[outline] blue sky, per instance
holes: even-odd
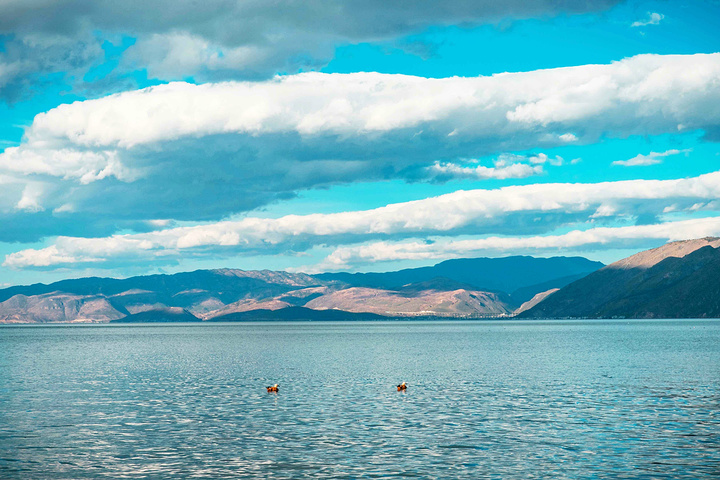
[[[104,1],[40,2],[29,0],[0,6],[0,258],[0,285],[25,284],[87,275],[118,276],[209,268],[378,271],[434,263],[452,257],[526,255],[581,255],[607,262],[673,240],[720,234],[720,34],[720,3],[708,0],[689,2],[650,1],[478,2],[416,2],[412,8],[391,8],[384,2],[286,2],[283,8],[267,8],[264,2],[172,2],[172,15],[157,16],[169,8],[164,0],[118,5]]]

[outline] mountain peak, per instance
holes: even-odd
[[[519,314],[523,317],[563,318],[568,317],[611,318],[685,318],[720,317],[720,277],[717,273],[720,269],[720,238],[707,237],[691,240],[672,242],[657,248],[641,252],[597,271],[564,287],[525,312]]]
[[[611,264],[604,269],[631,269],[636,268],[647,269],[670,257],[682,258],[692,253],[701,248],[708,246],[715,248],[720,247],[720,238],[716,237],[705,237],[703,238],[670,242],[660,247],[641,252]]]

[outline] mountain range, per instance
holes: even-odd
[[[121,322],[178,322],[280,320],[370,320],[388,318],[685,318],[720,317],[720,238],[709,238],[672,242],[661,247],[641,252],[607,266],[581,257],[536,258],[525,256],[447,260],[434,266],[381,273],[326,273],[314,275],[273,271],[247,271],[232,269],[204,270],[166,275],[152,275],[118,279],[90,277],[45,284],[12,287],[0,290],[0,323],[40,323],[63,322],[92,323]]]
[[[231,269],[205,270],[167,275],[140,276],[123,279],[89,277],[52,283],[10,287],[0,291],[0,323],[80,322],[84,323],[215,320],[235,321],[254,317],[335,319],[338,313],[356,313],[345,317],[361,319],[392,317],[455,317],[470,318],[512,315],[516,309],[541,292],[562,287],[604,266],[581,257],[536,258],[523,256],[500,258],[459,259],[442,262],[434,266],[383,273],[354,274],[330,273],[315,275],[270,271],[247,271]]]

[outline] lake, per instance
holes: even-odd
[[[720,471],[720,321],[714,320],[615,321],[539,321],[283,323],[172,325],[99,325],[7,326],[0,328],[0,479],[177,478],[487,478],[519,479],[540,478],[717,478]],[[279,394],[266,393],[265,386],[279,383]],[[398,392],[395,386],[406,380],[408,391]]]

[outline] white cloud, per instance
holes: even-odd
[[[658,216],[670,205],[674,211],[693,210],[718,210],[720,206],[715,203],[720,196],[720,171],[692,178],[672,180],[637,180],[588,184],[540,184],[505,187],[499,189],[462,191],[422,200],[388,205],[377,209],[326,214],[290,215],[275,219],[249,217],[240,220],[166,229],[140,234],[118,235],[102,238],[59,237],[51,247],[53,258],[72,258],[74,263],[107,261],[109,265],[114,261],[133,262],[161,262],[194,255],[205,256],[235,255],[241,253],[302,251],[320,244],[348,244],[380,238],[404,238],[422,235],[495,234],[544,233],[565,225],[593,225],[587,222],[614,220],[632,221],[637,215]],[[42,266],[47,266],[47,249],[28,249],[8,255],[3,265],[15,268],[27,268],[39,265],[34,257],[40,256]]]
[[[292,132],[305,136],[321,135],[362,136],[372,139],[373,135],[410,128],[428,128],[447,137],[480,138],[527,134],[537,130],[545,134],[577,126],[576,140],[587,140],[607,130],[620,134],[673,132],[681,122],[688,129],[717,125],[720,115],[708,105],[718,105],[720,93],[711,86],[720,79],[720,53],[681,56],[640,55],[607,65],[591,65],[480,77],[435,79],[375,73],[332,74],[307,73],[256,83],[236,82],[200,85],[176,83],[60,106],[37,116],[27,133],[29,146],[42,141],[64,141],[77,146],[97,148],[125,148],[182,138],[228,133],[253,135]],[[556,138],[565,143],[568,138],[565,132]]]
[[[535,155],[529,155],[507,154],[508,153],[499,155],[495,163],[497,167],[507,166],[513,163],[521,163],[525,162],[534,165],[542,165],[546,163],[549,163],[554,166],[559,166],[563,164],[564,159],[558,155],[551,157],[544,153],[539,153]]]
[[[630,166],[647,166],[662,163],[662,158],[669,156],[677,155],[682,153],[689,154],[693,149],[684,149],[682,150],[672,149],[662,152],[651,152],[647,155],[640,154],[628,160],[620,161],[613,161],[611,165]]]
[[[646,20],[640,21],[636,21],[631,24],[631,27],[639,27],[651,25],[658,25],[664,18],[665,15],[653,12],[648,12]]]
[[[359,265],[400,260],[434,260],[472,256],[494,256],[510,254],[533,254],[555,252],[589,251],[599,248],[644,248],[653,243],[690,239],[711,236],[720,236],[720,216],[650,225],[617,227],[600,227],[583,230],[576,230],[560,235],[522,237],[494,237],[466,240],[454,240],[390,242],[379,242],[359,246],[339,247],[317,266],[295,269],[299,271],[313,272],[351,269]]]
[[[117,152],[112,150],[90,151],[82,151],[70,149],[29,149],[17,147],[8,147],[0,156],[0,171],[4,171],[26,175],[33,174],[48,175],[77,180],[80,184],[86,184],[109,177],[114,177],[122,181],[132,181],[140,176],[140,172],[131,170],[123,166],[117,157]]]
[[[542,175],[545,173],[543,165],[547,163],[553,166],[562,166],[565,160],[558,155],[551,157],[544,153],[539,153],[535,155],[522,155],[505,153],[499,155],[494,161],[494,167],[481,166],[478,160],[464,160],[458,163],[448,162],[436,162],[424,170],[424,175],[418,177],[418,179],[437,181],[444,181],[452,179],[469,179],[474,180],[526,178],[532,176]]]
[[[520,163],[515,163],[508,165],[489,167],[479,165],[477,166],[462,166],[455,164],[438,162],[427,168],[427,174],[430,179],[476,179],[480,180],[489,179],[498,179],[525,178],[531,176],[543,174],[543,168],[539,165],[532,166]]]
[[[566,133],[559,136],[559,139],[567,143],[572,143],[578,141],[578,138],[574,135],[570,133]]]
[[[38,267],[45,267],[57,265],[71,265],[80,262],[92,262],[98,260],[85,256],[78,258],[61,253],[56,246],[50,246],[50,247],[40,250],[35,251],[31,256],[23,256],[21,251],[18,257],[23,259],[26,263],[27,266]]]
[[[42,211],[44,209],[40,203],[42,195],[44,191],[42,184],[36,183],[28,183],[23,190],[21,198],[16,205],[16,209],[32,212]]]

